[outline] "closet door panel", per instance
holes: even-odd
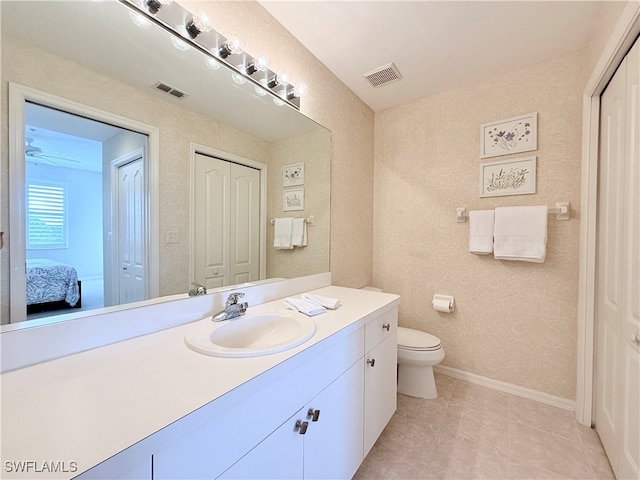
[[[623,233],[622,210],[624,202],[623,173],[625,152],[626,92],[626,63],[623,62],[601,98],[601,122],[599,166],[598,203],[598,256],[596,286],[596,313],[598,326],[596,356],[596,425],[603,444],[612,464],[618,459],[618,415],[619,391],[622,373],[619,365],[620,351],[620,320],[623,307],[620,284],[621,278]]]
[[[639,93],[640,73],[640,42],[636,44],[627,56],[626,83],[626,126],[625,191],[624,246],[623,259],[624,271],[621,283],[625,302],[621,319],[621,333],[623,384],[620,394],[621,438],[620,456],[616,472],[619,478],[640,478],[640,317],[639,313],[640,291],[640,175],[640,97]]]

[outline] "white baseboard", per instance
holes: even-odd
[[[575,411],[575,401],[555,396],[527,388],[492,379],[475,374],[466,372],[455,368],[439,365],[433,367],[435,372],[472,383],[536,401],[571,411]]]

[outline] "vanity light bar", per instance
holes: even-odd
[[[241,76],[255,85],[256,89],[261,89],[270,94],[277,100],[288,104],[298,110],[300,109],[300,98],[306,91],[306,85],[302,88],[297,88],[289,84],[278,83],[271,85],[273,79],[277,77],[277,73],[267,68],[247,68],[261,63],[245,51],[235,52],[226,47],[234,37],[227,38],[212,28],[207,31],[194,27],[194,15],[176,2],[142,2],[135,0],[117,0],[122,4],[145,16],[148,20],[158,25],[184,42],[192,46],[215,61],[223,64],[235,74]],[[164,3],[161,7],[156,9],[156,3]]]

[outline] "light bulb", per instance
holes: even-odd
[[[200,12],[194,12],[192,19],[186,26],[187,31],[192,38],[196,38],[199,34],[203,32],[207,32],[212,30],[213,26],[208,16]]]
[[[308,91],[308,85],[304,82],[300,82],[294,87],[293,91],[294,97],[299,97],[297,98],[304,96]]]
[[[134,24],[141,28],[145,28],[150,27],[151,23],[143,14],[131,11],[129,13],[131,19]]]
[[[267,89],[266,91],[267,85],[267,81],[266,79],[262,79],[258,82],[265,88],[261,88],[260,86],[256,86],[254,87],[255,91],[258,96],[262,97],[267,95]]]
[[[208,57],[204,57],[204,60],[207,67],[212,70],[219,70],[221,65],[216,59],[206,56]]]
[[[177,49],[181,51],[185,51],[189,49],[190,48],[188,44],[183,40],[173,35],[170,35],[170,39],[173,46]]]
[[[267,86],[272,89],[279,85],[288,85],[291,79],[288,71],[284,69],[280,69],[274,77],[272,77]]]
[[[232,72],[232,78],[235,83],[241,85],[245,83],[246,83],[247,79],[240,73],[236,72]],[[236,67],[240,70],[244,69],[243,68],[243,65],[239,65]]]
[[[270,62],[269,58],[263,55],[259,55],[254,58],[252,62],[247,66],[246,71],[249,76],[256,72],[260,72],[267,71],[269,67]]]
[[[218,53],[221,58],[226,59],[229,55],[234,54],[238,54],[242,53],[244,48],[244,44],[243,40],[236,36],[230,36],[224,43],[220,48]]]
[[[288,100],[292,100],[294,98],[299,98],[303,96],[307,93],[308,89],[308,85],[304,82],[300,82],[287,94],[287,98]]]
[[[279,84],[283,85],[287,85],[290,83],[291,79],[290,73],[286,70],[284,69],[280,69],[282,70],[279,70],[276,76],[277,76],[277,80]]]

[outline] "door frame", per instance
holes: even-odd
[[[260,171],[260,206],[259,219],[260,237],[259,241],[260,245],[259,250],[260,254],[259,271],[259,275],[261,280],[265,278],[266,274],[266,250],[267,212],[267,188],[268,168],[266,164],[235,155],[230,153],[190,141],[189,151],[190,165],[190,233],[191,239],[189,247],[189,277],[192,282],[194,278],[195,234],[195,200],[194,196],[195,188],[195,170],[196,154],[201,154],[218,158],[224,161],[235,163],[256,169]]]
[[[149,275],[148,292],[150,297],[157,297],[159,293],[159,170],[159,128],[124,117],[13,82],[9,82],[9,146],[9,224],[10,306],[10,323],[14,323],[16,318],[23,320],[22,308],[26,308],[26,288],[22,288],[26,283],[25,260],[26,256],[25,233],[25,141],[25,103],[30,102],[103,122],[125,129],[131,130],[148,136],[148,149],[145,166],[145,189],[148,193],[145,207],[147,218],[147,262],[149,266]]]
[[[595,315],[597,224],[597,211],[598,159],[600,116],[600,96],[640,32],[640,2],[629,2],[620,17],[588,81],[583,94],[583,121],[580,232],[578,319],[577,372],[575,413],[578,422],[586,426],[591,426],[594,420],[594,405],[595,337],[596,319]]]

